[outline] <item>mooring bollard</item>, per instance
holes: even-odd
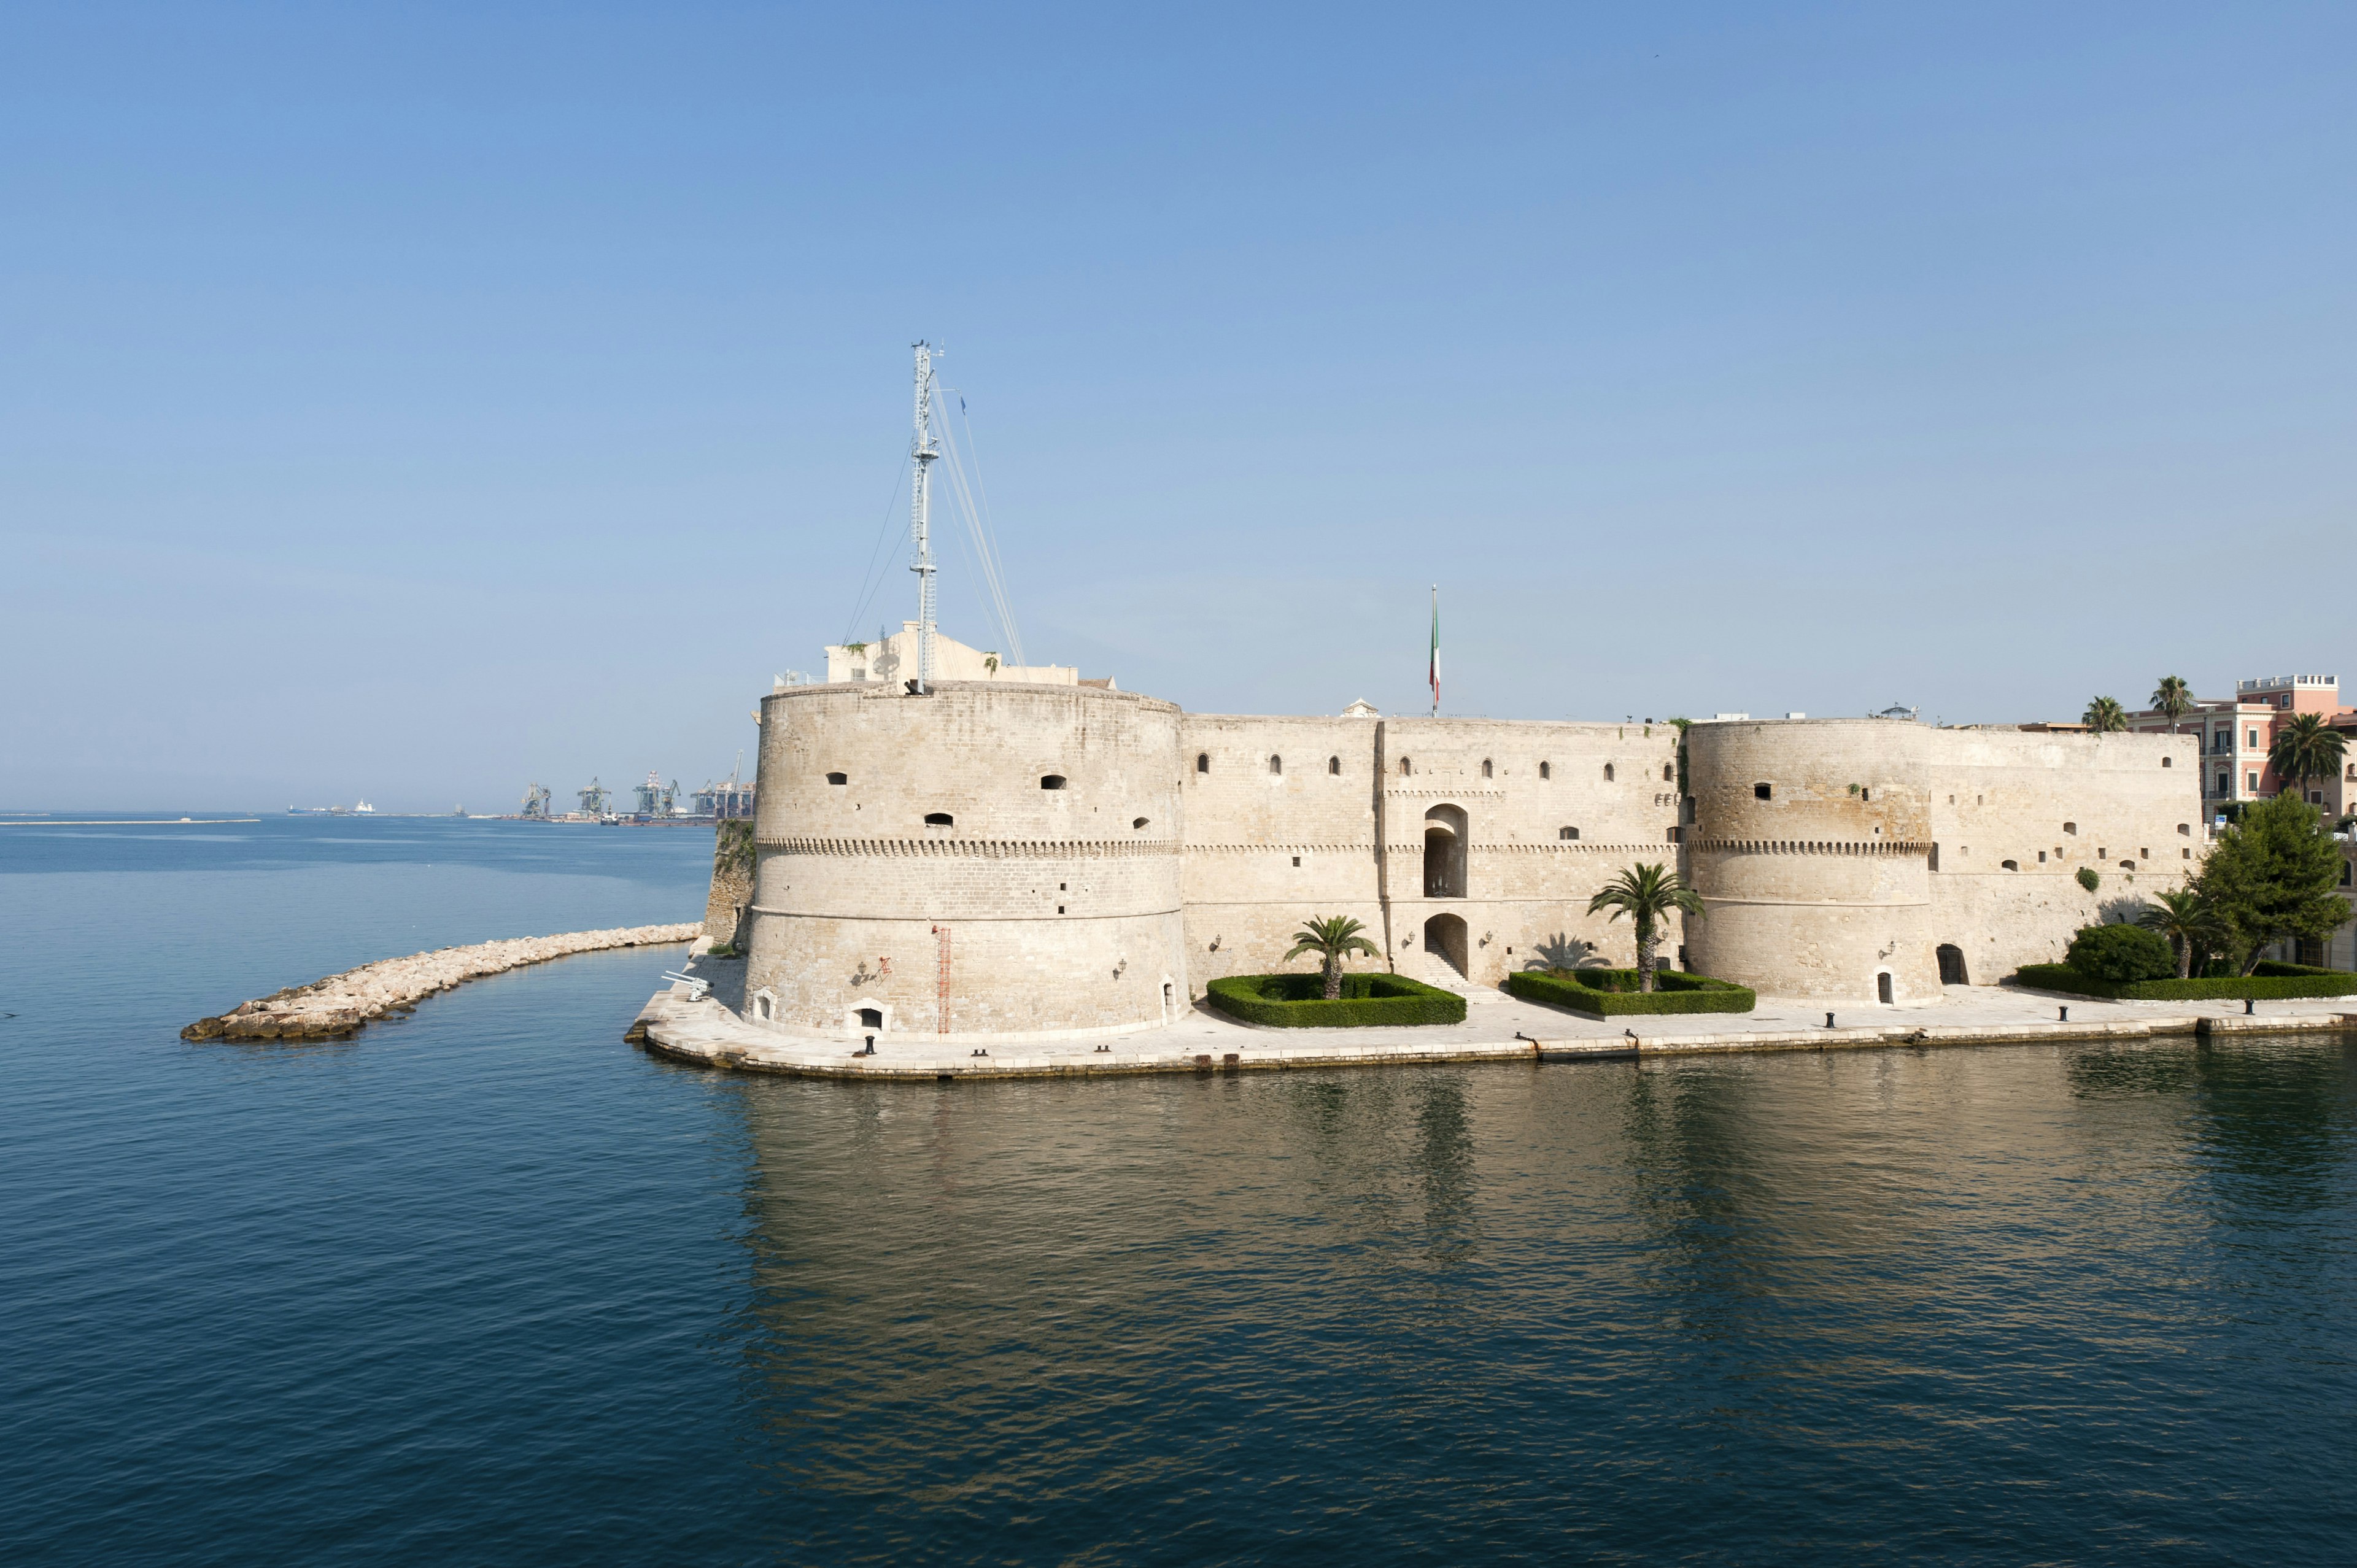
[[[865,1048],[861,1054],[869,1057],[876,1055],[875,1036],[865,1036]]]
[[[2059,1021],[2068,1023],[2068,1006],[2059,1006]]]
[[[1825,1027],[1830,1028],[1835,1027],[1835,1015],[1832,1011],[1825,1014]]]
[[[2255,1014],[2255,999],[2245,998],[2245,1015],[2251,1015]]]

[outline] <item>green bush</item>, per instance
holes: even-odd
[[[1544,970],[1510,973],[1505,988],[1518,998],[1570,1009],[1598,1017],[1646,1015],[1749,1013],[1756,1004],[1756,994],[1748,988],[1687,972],[1664,970],[1655,972],[1656,992],[1640,993],[1634,969]]]
[[[2081,867],[2075,875],[2075,880],[2087,891],[2091,893],[2096,891],[2100,884],[2100,874],[2091,867]]]
[[[2016,972],[2013,983],[2028,987],[2115,1000],[2277,1000],[2357,995],[2357,974],[2263,961],[2251,977],[2219,977],[2182,980],[2171,978],[2126,982],[2107,981],[2086,975],[2065,964],[2025,965]]]
[[[1455,1024],[1464,1022],[1466,1003],[1464,996],[1392,973],[1344,973],[1340,999],[1326,1001],[1321,973],[1285,973],[1222,977],[1208,983],[1206,998],[1211,1005],[1243,1022],[1278,1027],[1350,1027]]]
[[[2176,957],[2167,940],[2155,931],[2132,924],[2089,925],[2079,929],[2067,950],[2066,961],[2074,971],[2095,979],[2123,983],[2175,977]]]

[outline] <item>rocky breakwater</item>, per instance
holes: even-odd
[[[596,930],[454,947],[371,962],[310,983],[247,1002],[223,1015],[200,1019],[180,1031],[184,1040],[313,1040],[348,1037],[371,1020],[411,1010],[419,1000],[471,980],[580,952],[691,941],[705,930],[701,922]]]

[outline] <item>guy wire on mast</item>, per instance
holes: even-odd
[[[932,367],[933,349],[922,339],[914,346],[915,366],[912,522],[915,559],[910,569],[919,575],[919,669],[914,690],[921,693],[931,693],[934,668],[935,600],[935,564],[931,555],[929,527],[929,467],[941,454],[933,442],[930,417],[934,379]]]

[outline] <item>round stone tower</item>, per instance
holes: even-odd
[[[1910,723],[1860,719],[1696,723],[1686,737],[1693,819],[1683,832],[1688,879],[1704,898],[1707,915],[1684,926],[1690,967],[1778,996],[1906,1004],[1932,1004],[1942,996],[1934,944],[1929,933],[1930,804],[1920,732]]]
[[[896,687],[827,685],[780,690],[763,701],[746,1014],[752,1023],[846,1039],[870,1034],[947,1037],[1066,1036],[1155,1027],[1188,1007],[1180,897],[1178,709],[1148,697],[1090,687],[947,682],[920,697]]]

